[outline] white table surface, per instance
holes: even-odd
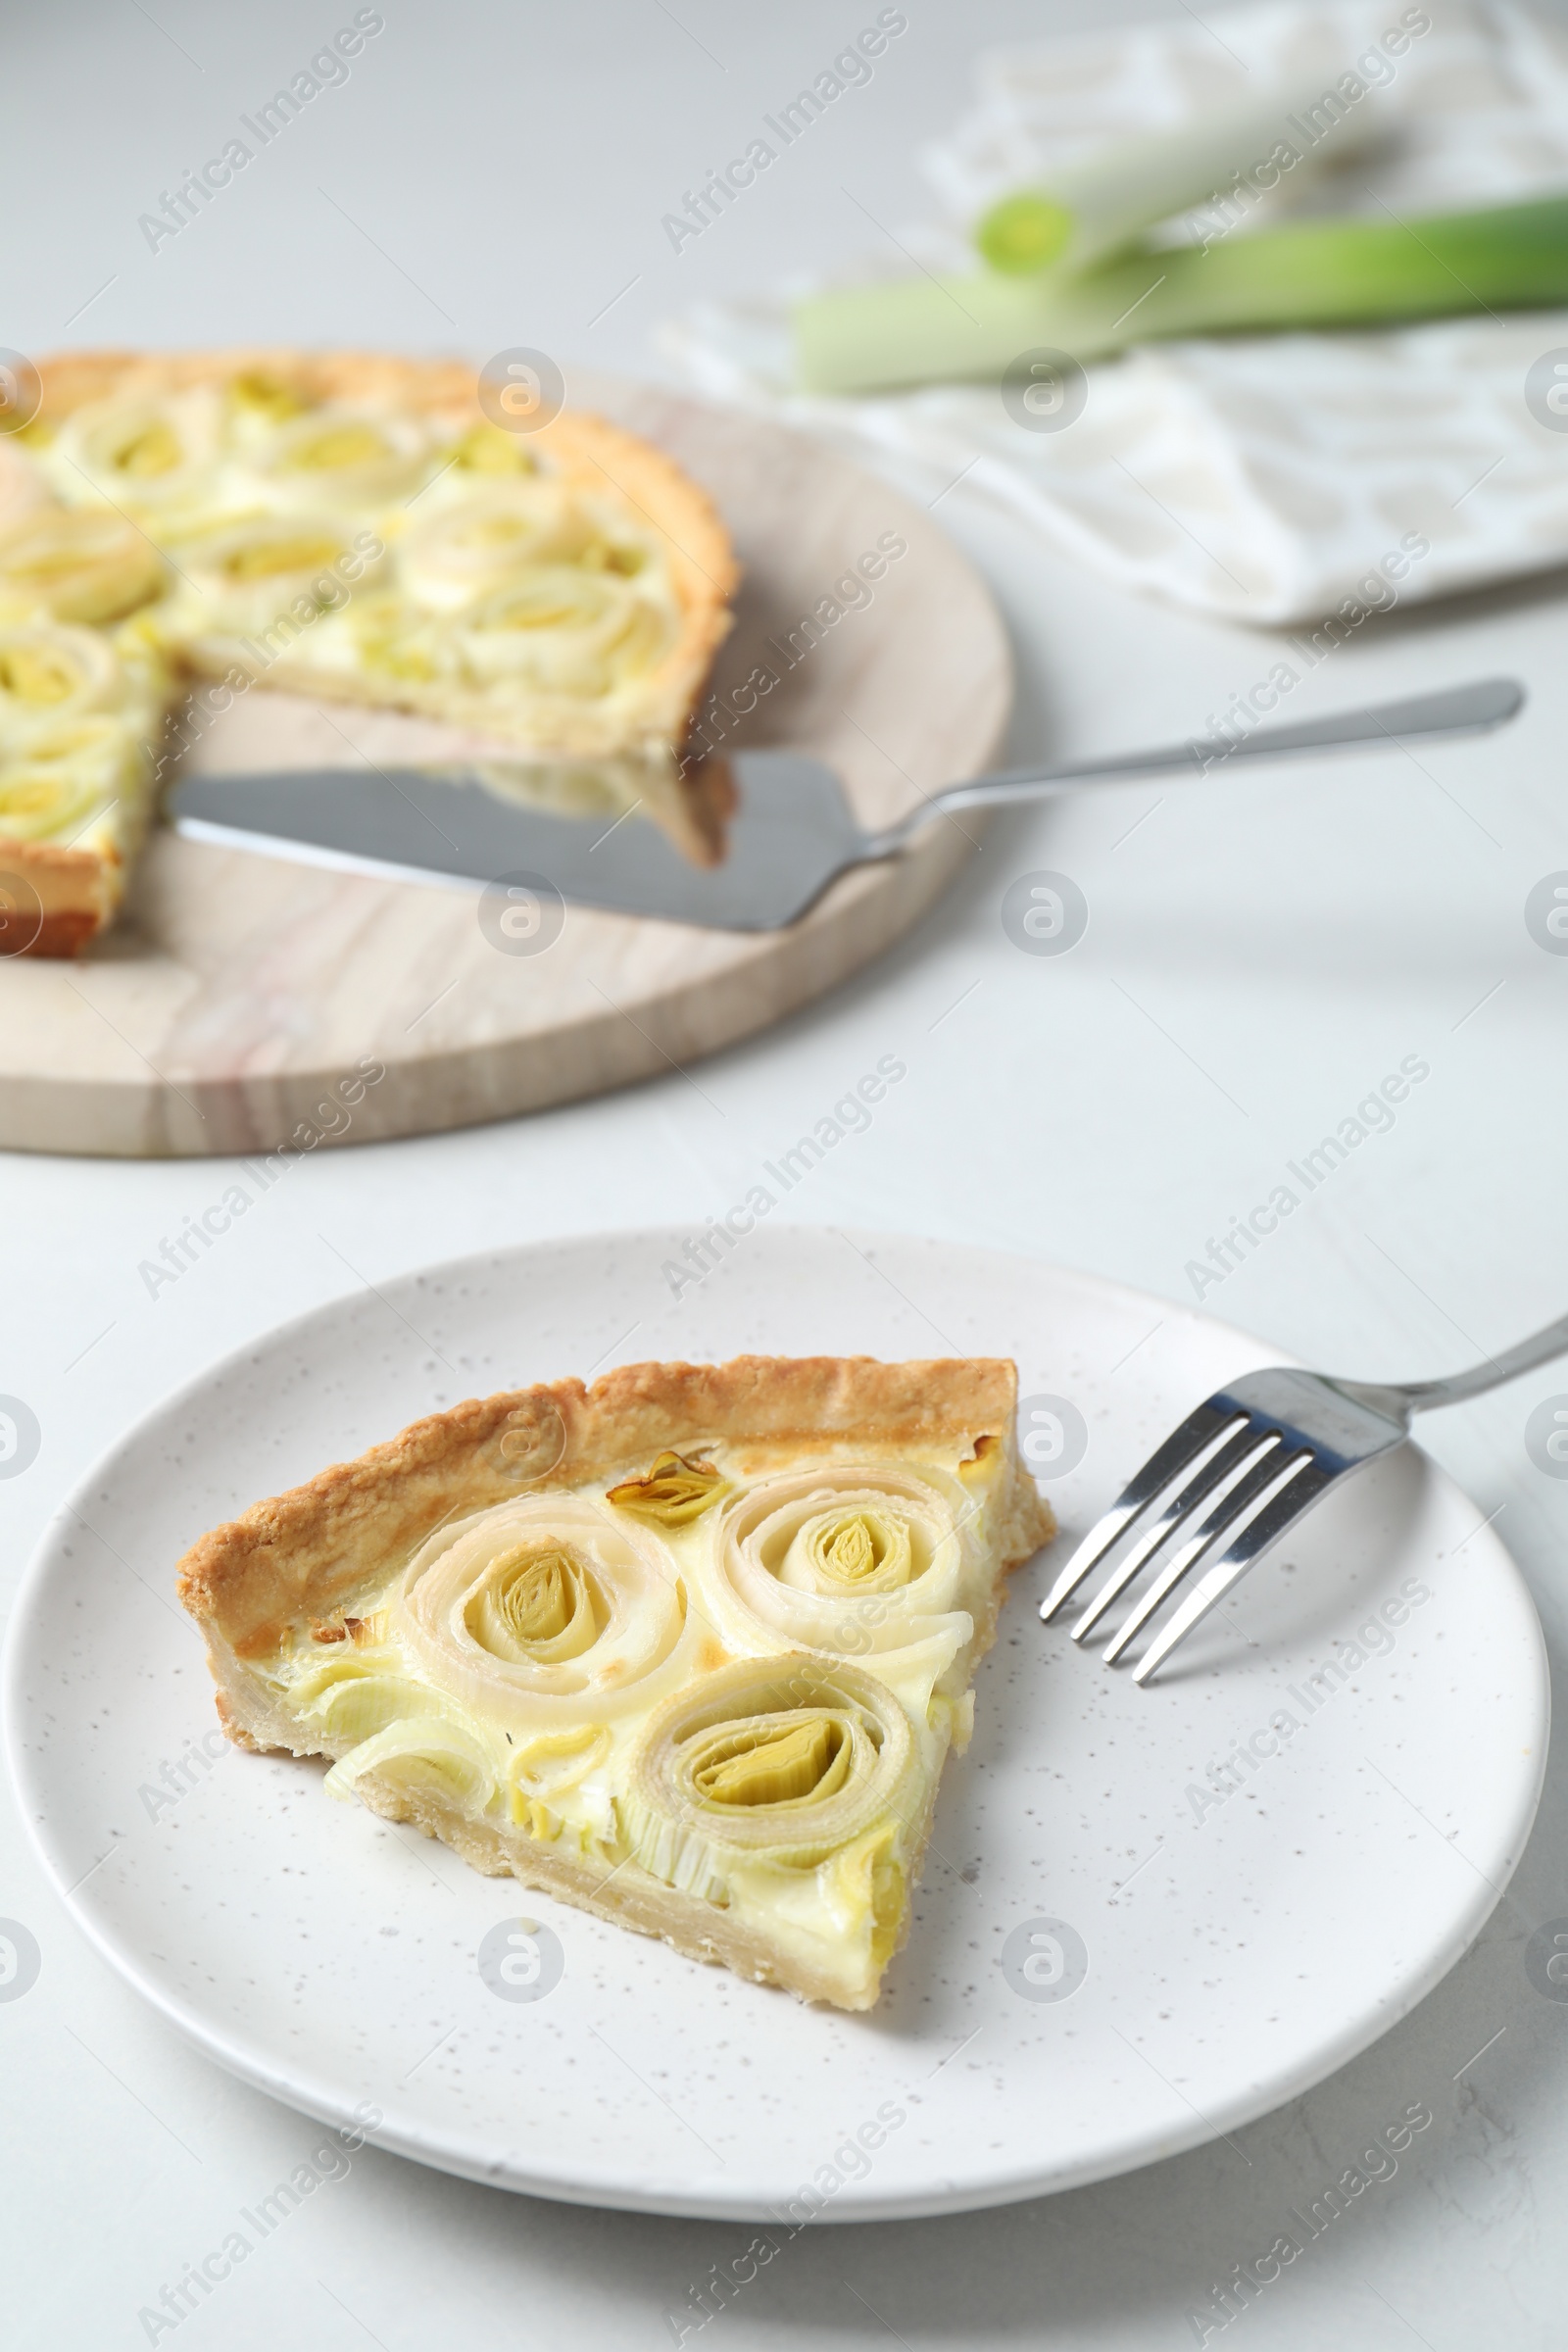
[[[1390,1377],[1452,1367],[1561,1311],[1568,1297],[1561,1068],[1568,968],[1526,935],[1526,892],[1568,859],[1562,577],[1369,627],[1302,690],[1321,709],[1506,667],[1530,685],[1526,717],[1495,741],[1174,791],[1123,787],[998,825],[972,872],[900,949],[820,1004],[702,1068],[588,1104],[466,1133],[319,1155],[175,1286],[148,1298],[136,1266],[225,1187],[224,1165],[7,1157],[0,1168],[0,1390],[27,1399],[44,1431],[37,1462],[0,1487],[0,1592],[8,1602],[49,1510],[143,1404],[270,1324],[343,1289],[342,1247],[372,1280],[440,1255],[604,1226],[706,1220],[887,1052],[910,1074],[876,1121],[791,1197],[799,1218],[935,1233],[1059,1259],[1183,1299],[1191,1261],[1406,1054],[1429,1059],[1432,1079],[1204,1304],[1316,1362]],[[950,118],[975,45],[1091,18],[1055,0],[909,1],[910,27],[874,77],[711,231],[673,255],[659,217],[875,13],[803,0],[787,11],[634,0],[559,8],[385,4],[385,30],[208,213],[153,255],[136,219],[313,54],[353,9],[102,0],[10,16],[0,114],[9,193],[7,343],[312,341],[488,352],[525,342],[582,363],[647,370],[650,324],[703,292],[735,292],[863,241],[846,187],[895,223],[923,209],[911,151]],[[1568,2007],[1538,1996],[1521,1964],[1528,1933],[1568,1909],[1568,1804],[1557,1765],[1524,1867],[1477,1947],[1411,2018],[1315,2092],[1221,2143],[1113,2183],[984,2216],[803,2234],[708,2334],[711,2345],[1152,2347],[1195,2340],[1185,2311],[1411,2100],[1430,2103],[1437,2126],[1235,2326],[1262,2352],[1559,2347],[1568,2298]],[[0,1915],[25,1923],[43,1951],[38,1983],[1,2010],[6,2339],[21,2352],[145,2344],[141,2310],[307,2151],[313,2127],[213,2069],[124,1990],[65,1918],[13,1816],[0,1813]],[[668,2319],[744,2231],[523,2202],[366,2150],[176,2331],[197,2348],[630,2347],[672,2343]],[[1186,735],[1266,666],[1266,640],[1125,598],[1069,569],[959,490],[942,517],[994,582],[1017,640],[1016,754],[1088,755]],[[1567,1369],[1427,1424],[1431,1445],[1514,1547],[1561,1652],[1568,1492],[1531,1464],[1523,1424]],[[998,921],[1005,882],[1041,865],[1069,871],[1091,902],[1088,937],[1060,960],[1018,954]]]

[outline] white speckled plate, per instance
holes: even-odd
[[[686,1237],[659,1234],[577,1240],[441,1267],[334,1303],[248,1348],[149,1416],[97,1469],[49,1534],[16,1613],[8,1660],[6,1726],[22,1800],[48,1866],[81,1925],[120,1971],[220,2064],[309,2114],[340,2124],[367,2101],[379,2144],[458,2174],[557,2198],[673,2213],[849,2220],[957,2211],[1097,2180],[1228,2132],[1328,2075],[1417,2002],[1473,1940],[1521,1853],[1540,1790],[1547,1728],[1546,1663],[1532,1603],[1506,1553],[1461,1492],[1412,1450],[1337,1494],[1147,1693],[1033,1615],[1048,1562],[1024,1571],[979,1686],[975,1742],[950,1769],[910,1940],[869,2018],[811,2009],[466,1869],[448,1851],[321,1795],[319,1767],[231,1752],[218,1737],[200,1644],[170,1597],[174,1558],[207,1526],[462,1396],[649,1355],[721,1357],[737,1351],[1015,1354],[1026,1397],[1064,1399],[1082,1416],[1088,1450],[1051,1489],[1066,1529],[1081,1529],[1168,1425],[1222,1379],[1278,1356],[1207,1317],[1039,1263],[914,1240],[761,1226],[677,1299],[662,1270]],[[514,1999],[490,1989],[477,1951],[533,1921]],[[1073,1414],[1034,1424],[1038,1449],[1065,1428],[1072,1454]]]

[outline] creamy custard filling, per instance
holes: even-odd
[[[979,1538],[984,1506],[948,1465],[853,1463],[751,1476],[744,1465],[671,1448],[607,1488],[535,1492],[441,1530],[351,1618],[307,1633],[269,1678],[301,1726],[337,1757],[327,1787],[346,1796],[364,1777],[613,1872],[627,1867],[746,1926],[854,1995],[873,1984],[892,1947],[945,1754],[968,1721],[960,1685],[993,1566]]]

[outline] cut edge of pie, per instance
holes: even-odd
[[[1016,1454],[1016,1368],[1004,1359],[739,1358],[721,1365],[639,1363],[586,1388],[574,1379],[466,1401],[213,1530],[179,1562],[178,1594],[204,1632],[223,1728],[243,1747],[342,1760],[390,1737],[338,1792],[443,1840],[481,1873],[504,1875],[750,1979],[854,2010],[872,2006],[891,1956],[904,1940],[947,1751],[968,1739],[973,1669],[994,1639],[1007,1575],[1055,1534],[1055,1521]],[[418,1749],[416,1712],[377,1732],[367,1694],[426,1676],[408,1636],[420,1620],[408,1595],[429,1588],[456,1553],[484,1544],[516,1581],[527,1543],[495,1552],[510,1529],[564,1523],[567,1557],[581,1517],[586,1544],[644,1541],[618,1524],[644,1507],[623,1501],[666,1474],[699,1497],[689,1522],[663,1523],[654,1552],[677,1550],[680,1630],[646,1678],[651,1696],[640,1714],[633,1667],[617,1718],[611,1680],[576,1709],[606,1762],[569,1797],[534,1784],[532,1751],[566,1752],[576,1733],[502,1732],[511,1699],[466,1713],[450,1681],[433,1686],[462,1768],[445,1781]],[[784,1558],[817,1527],[854,1521],[857,1495],[875,1526],[938,1531],[919,1557],[957,1606],[901,1612],[897,1585],[885,1606],[785,1588],[776,1557],[763,1579],[767,1623],[753,1611],[747,1511],[801,1528]],[[765,1800],[725,1792],[759,1742],[798,1774],[806,1740],[843,1769],[839,1816],[808,1811],[825,1783]],[[781,1848],[782,1862],[741,1851],[759,1803],[806,1806],[795,1825],[849,1821],[841,1842]],[[664,1792],[694,1736],[666,1728],[702,1705],[720,1729],[697,1809]],[[800,1640],[790,1613],[818,1608],[858,1612],[852,1647]],[[466,1638],[476,1599],[427,1618],[442,1644]],[[773,1733],[731,1737],[735,1723],[760,1720],[725,1698],[754,1685]],[[322,1724],[345,1688],[362,1720],[336,1736]],[[471,1789],[462,1775],[477,1743],[490,1758]],[[536,1536],[529,1567],[560,1564]]]
[[[525,446],[570,488],[608,491],[661,541],[679,620],[671,642],[639,683],[635,717],[557,711],[548,742],[509,721],[493,696],[453,681],[377,676],[369,663],[337,670],[287,648],[259,664],[233,629],[172,637],[164,649],[172,663],[149,730],[172,712],[192,677],[230,678],[237,672],[267,688],[444,720],[484,740],[496,760],[629,760],[649,767],[648,803],[656,817],[699,862],[711,858],[711,811],[687,808],[659,767],[679,759],[716,652],[733,623],[729,608],[740,574],[724,524],[707,494],[665,453],[618,424],[565,408],[527,434]],[[37,364],[43,396],[36,417],[10,445],[0,444],[0,545],[47,513],[50,498],[71,513],[104,508],[89,486],[64,495],[32,454],[34,443],[92,403],[174,395],[255,379],[283,381],[313,404],[422,417],[459,433],[482,423],[473,372],[459,362],[411,360],[392,355],[250,346],[210,352],[156,354],[107,350],[57,354]],[[25,838],[0,828],[0,922],[6,952],[55,957],[74,955],[114,921],[152,817],[161,766],[154,742],[144,742],[116,798],[77,838]],[[5,625],[51,621],[42,604],[29,615],[16,605]],[[139,612],[126,624],[96,629],[111,645]]]

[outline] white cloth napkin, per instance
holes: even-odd
[[[1091,368],[1084,413],[1060,432],[1024,431],[1007,416],[995,386],[952,386],[852,401],[791,392],[786,304],[798,285],[751,303],[706,304],[661,330],[661,347],[699,387],[922,464],[936,488],[961,475],[1031,521],[1052,543],[1116,580],[1207,612],[1270,626],[1315,620],[1346,606],[1422,599],[1568,561],[1568,431],[1558,430],[1526,403],[1526,373],[1553,351],[1568,359],[1568,311],[1471,318],[1378,333],[1309,333],[1152,344]],[[1411,215],[1568,188],[1568,35],[1497,0],[1328,0],[1328,5],[1272,5],[988,53],[977,62],[977,103],[925,163],[950,219],[944,228],[898,232],[927,267],[971,267],[966,227],[988,203],[1070,157],[1307,75],[1333,84],[1391,29],[1431,18],[1357,107],[1380,135],[1330,172],[1290,173],[1249,218],[1262,225],[1289,210]],[[892,262],[872,256],[859,278],[906,270],[889,244]]]

